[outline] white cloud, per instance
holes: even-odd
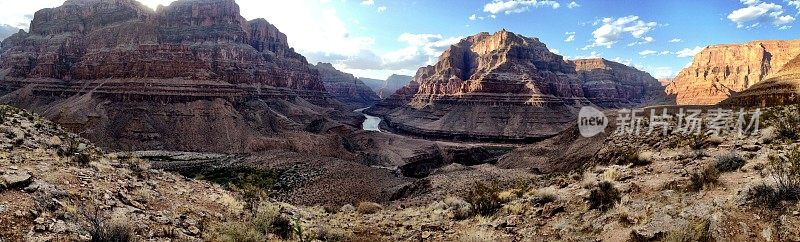
[[[674,53],[678,56],[676,57],[692,57],[696,55],[696,54],[700,52],[705,48],[697,46],[696,47],[692,49],[688,48],[684,48],[684,49],[676,52]]]
[[[654,78],[659,79],[668,79],[673,78],[678,74],[673,71],[672,67],[647,67],[643,70],[651,74]]]
[[[472,21],[476,20],[477,19],[477,15],[476,14],[472,14],[468,19]]]
[[[461,37],[453,37],[447,38],[437,34],[419,34],[403,33],[398,37],[398,41],[406,43],[408,46],[402,49],[386,53],[382,57],[383,66],[388,69],[402,69],[417,68],[426,65],[434,64],[441,53],[452,45],[460,41]]]
[[[631,66],[632,62],[632,59],[623,59],[619,57],[615,57],[612,61],[623,64],[629,66]]]
[[[763,24],[773,24],[774,26],[781,27],[796,21],[794,17],[790,15],[784,15],[783,6],[773,3],[762,2],[761,0],[740,0],[745,6],[742,8],[737,9],[731,12],[727,17],[732,22],[736,23],[737,28],[753,28]]]
[[[579,7],[582,6],[574,1],[573,1],[568,4],[568,8],[570,8],[570,9]]]
[[[640,52],[637,54],[644,56],[654,55],[658,54],[658,52],[653,50],[645,50]]]
[[[550,0],[494,0],[491,2],[486,4],[483,11],[489,13],[493,14],[504,13],[506,14],[521,13],[528,11],[531,7],[535,8],[542,7],[550,7],[556,9],[560,7],[560,5],[558,2]]]
[[[565,33],[566,37],[564,41],[567,42],[572,42],[574,41],[576,37],[576,33],[574,32],[569,32]]]
[[[632,15],[631,15],[615,19],[611,18],[603,18],[602,20],[596,21],[593,25],[598,25],[602,23],[602,25],[592,32],[594,38],[594,42],[583,49],[603,46],[601,47],[611,48],[614,44],[623,39],[626,34],[630,34],[634,38],[639,40],[633,44],[640,44],[649,43],[654,40],[651,36],[644,36],[658,25],[656,22],[648,22],[642,21],[638,16]]]
[[[778,29],[781,30],[787,30],[793,27],[791,26],[782,26]]]
[[[799,12],[800,10],[800,0],[786,0],[786,2],[787,2],[789,6],[794,6]],[[800,15],[800,13],[797,14]]]
[[[678,38],[673,38],[675,39],[672,39],[668,42],[672,43],[675,43],[682,42],[682,39]]]
[[[380,12],[385,12],[388,8],[385,6],[381,6],[377,8],[377,11]]]
[[[575,56],[574,59],[586,59],[597,58],[601,58],[601,56],[602,54],[595,51],[591,51],[589,54],[589,55],[584,56],[580,55],[579,56]]]
[[[668,55],[673,53],[669,51],[662,51],[658,53],[660,54],[658,55]]]
[[[374,0],[364,0],[359,4],[364,5],[374,5]]]
[[[560,51],[557,49],[551,48],[550,51],[551,52],[555,54],[560,54]]]

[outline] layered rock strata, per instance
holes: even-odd
[[[716,104],[735,93],[740,92],[774,76],[791,60],[797,57],[800,52],[800,40],[791,41],[756,41],[739,44],[716,45],[707,47],[695,56],[691,65],[680,72],[673,82],[667,86],[667,94],[677,95],[677,105],[711,105]]]
[[[3,41],[0,57],[0,79],[5,95],[0,100],[41,113],[104,146],[113,149],[171,149],[213,152],[246,152],[254,139],[286,130],[304,129],[314,120],[327,120],[326,116],[331,113],[328,96],[317,71],[310,67],[305,58],[288,46],[287,36],[263,19],[247,21],[239,14],[239,6],[232,0],[180,0],[154,11],[133,0],[68,0],[60,7],[39,10],[34,16],[29,32],[20,32]]]
[[[735,93],[728,99],[722,102],[723,105],[750,107],[761,107],[794,104],[800,103],[800,54],[793,59],[785,64],[782,68],[768,79],[758,83],[741,92]]]
[[[337,100],[354,108],[362,108],[371,106],[379,100],[380,98],[370,87],[364,84],[361,80],[350,74],[342,72],[336,69],[329,63],[319,63],[314,67],[319,71],[326,90]]]
[[[383,116],[387,126],[395,131],[412,133],[430,137],[496,141],[532,141],[551,136],[566,128],[567,124],[574,122],[580,106],[589,105],[614,107],[637,105],[646,100],[649,94],[660,91],[658,82],[647,74],[620,64],[600,59],[591,60],[565,61],[562,56],[550,52],[544,44],[535,38],[529,38],[503,30],[494,34],[482,33],[467,38],[452,46],[441,55],[436,65],[420,68],[410,84],[378,104],[367,112]]]

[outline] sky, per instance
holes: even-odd
[[[441,52],[461,39],[482,32],[493,33],[503,29],[526,36],[539,38],[552,51],[569,59],[600,57],[630,65],[648,72],[656,78],[672,78],[689,63],[694,55],[708,45],[734,43],[771,39],[798,39],[800,27],[796,18],[800,18],[800,0],[663,0],[656,1],[634,0],[237,0],[246,19],[264,18],[288,35],[289,44],[313,63],[320,62],[332,62],[336,68],[360,77],[384,79],[393,74],[413,75],[419,67],[435,63]],[[60,6],[64,0],[0,0],[0,26],[27,29],[34,12],[39,9]],[[173,0],[139,0],[153,9],[160,4],[168,5]]]

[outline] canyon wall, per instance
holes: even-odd
[[[683,69],[667,87],[667,94],[677,95],[677,104],[684,105],[712,105],[724,100],[733,94],[740,92],[774,76],[791,60],[800,54],[800,40],[790,41],[756,41],[739,44],[716,45],[707,47],[695,56],[690,66]]]
[[[435,65],[420,68],[410,84],[367,111],[382,116],[388,127],[397,131],[431,137],[497,141],[533,141],[554,135],[574,121],[581,106],[592,105],[603,107],[614,107],[638,105],[663,91],[657,81],[648,74],[620,64],[601,59],[570,61],[565,61],[562,56],[550,52],[546,46],[536,38],[529,38],[503,30],[494,34],[482,33],[466,38],[444,51]]]
[[[329,63],[319,63],[314,67],[319,71],[326,90],[337,100],[349,106],[354,109],[367,107],[371,106],[379,100],[380,98],[372,89],[363,82],[351,74],[342,72],[336,69]]]
[[[239,14],[239,6],[232,0],[180,0],[154,11],[133,0],[69,0],[59,7],[39,10],[34,16],[29,32],[20,32],[3,41],[0,57],[0,88],[4,94],[0,101],[36,111],[109,149],[119,150],[138,149],[168,149],[213,152],[243,152],[265,146],[264,138],[288,131],[306,129],[313,121],[330,120],[334,115],[348,116],[331,103],[318,72],[309,66],[305,58],[288,46],[287,36],[263,19],[247,21]]]

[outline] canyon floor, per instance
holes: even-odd
[[[2,181],[0,193],[0,237],[5,241],[79,241],[124,235],[140,241],[551,241],[795,241],[800,240],[800,207],[774,183],[777,168],[800,164],[797,140],[788,138],[785,122],[771,122],[759,135],[740,139],[720,137],[630,137],[602,135],[594,138],[577,138],[574,129],[541,143],[519,148],[498,158],[481,145],[430,141],[370,131],[354,131],[352,150],[359,150],[360,139],[374,148],[357,154],[367,157],[369,152],[408,157],[364,163],[370,159],[312,158],[307,154],[289,151],[247,155],[204,154],[157,151],[106,154],[88,142],[39,117],[11,107],[3,106],[0,162]],[[580,163],[565,171],[542,174],[541,169],[513,168],[508,163],[534,154],[570,139],[584,147],[601,147],[581,155],[563,145],[564,156],[582,160],[552,160],[552,165]],[[770,118],[782,120],[797,109],[771,111]],[[428,145],[436,151],[411,149]]]

